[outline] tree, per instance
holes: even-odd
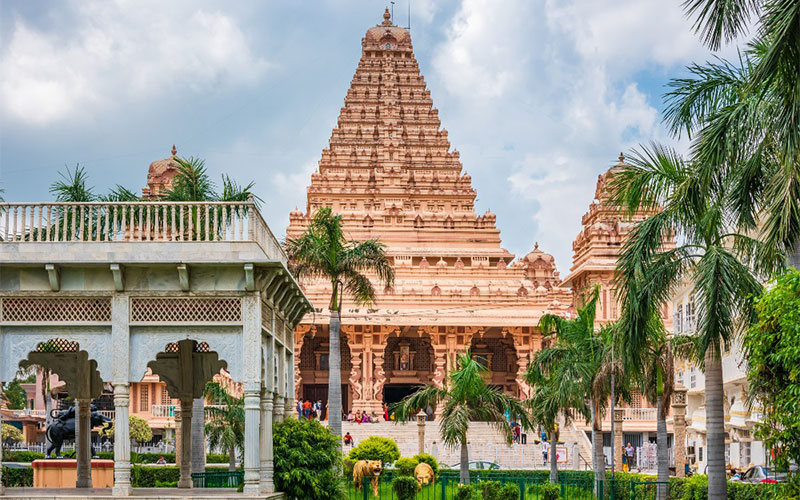
[[[797,372],[800,365],[800,271],[793,270],[778,277],[756,303],[758,319],[745,335],[743,346],[748,365],[747,376],[750,384],[749,395],[750,401],[761,407],[763,422],[756,424],[756,436],[762,440],[767,447],[775,450],[775,462],[779,467],[788,468],[789,464],[800,463],[800,379]]]
[[[133,415],[129,415],[129,433],[130,439],[140,444],[148,442],[152,440],[153,436],[152,430],[146,420],[140,417]],[[114,436],[115,429],[113,423],[110,427],[100,432],[102,435],[110,438]]]
[[[375,292],[371,279],[363,273],[374,274],[382,285],[391,286],[394,281],[394,270],[385,253],[385,247],[375,239],[361,242],[348,241],[343,232],[341,215],[334,215],[330,208],[324,207],[316,211],[305,233],[295,239],[286,239],[286,249],[289,257],[291,270],[298,279],[313,278],[330,280],[332,293],[330,298],[328,412],[329,426],[334,435],[341,438],[342,397],[341,388],[340,331],[342,301],[345,294],[350,295],[357,304],[374,304]]]
[[[691,356],[705,370],[709,485],[709,500],[724,500],[726,492],[726,479],[724,457],[724,419],[721,351],[732,341],[737,330],[748,316],[751,307],[750,298],[760,293],[761,287],[747,263],[762,248],[758,240],[736,233],[736,220],[731,213],[732,194],[729,183],[707,184],[702,167],[686,161],[671,149],[655,144],[633,152],[630,163],[616,167],[611,183],[612,198],[625,212],[632,214],[642,209],[654,211],[654,215],[636,223],[618,259],[615,281],[622,310],[623,334],[620,338],[627,367],[636,367],[651,339],[651,325],[658,306],[670,300],[677,285],[684,279],[693,283],[698,321]],[[673,237],[680,243],[673,248],[663,243]]]
[[[640,381],[642,393],[650,403],[656,405],[657,435],[657,481],[660,489],[659,498],[667,498],[667,483],[669,479],[669,456],[666,418],[669,411],[671,398],[674,388],[674,360],[671,342],[668,338],[657,315],[656,314],[652,321],[652,333],[646,349],[641,359],[641,374]],[[673,446],[684,446],[680,442]]]
[[[238,450],[244,453],[244,424],[245,420],[243,399],[232,396],[226,389],[216,382],[210,382],[206,384],[204,393],[206,398],[219,406],[208,406],[204,409],[208,413],[208,418],[205,424],[205,433],[208,438],[210,447],[229,451],[229,470],[234,471],[236,467],[236,451]]]
[[[371,436],[364,440],[351,450],[348,457],[353,460],[379,460],[384,465],[393,463],[400,458],[400,451],[394,439],[377,436]]]
[[[469,457],[467,444],[467,433],[471,421],[487,421],[510,441],[513,437],[512,427],[505,417],[505,411],[518,417],[524,428],[532,428],[525,406],[518,399],[507,395],[500,389],[487,385],[484,376],[487,368],[467,351],[456,358],[456,368],[449,373],[442,388],[431,385],[420,389],[392,407],[396,417],[395,423],[406,421],[422,408],[444,406],[440,416],[440,431],[442,440],[447,447],[460,446],[461,459],[460,464],[460,483],[469,485]]]
[[[781,258],[795,253],[796,260],[800,254],[800,77],[800,3],[789,0],[686,0],[684,4],[688,14],[696,17],[695,28],[713,51],[749,31],[755,34],[739,63],[733,64],[723,60],[689,67],[693,77],[673,81],[667,118],[675,134],[683,130],[693,139],[692,157],[702,164],[708,181],[717,183],[732,182],[735,192],[733,209],[746,230],[759,234],[766,243],[760,262],[767,267],[780,267],[784,262]]]
[[[27,407],[27,393],[20,385],[20,381],[15,379],[6,384],[2,384],[1,390],[3,399],[5,399],[8,409],[23,409]]]
[[[574,417],[573,411],[592,421],[593,463],[595,479],[598,483],[605,480],[605,462],[602,443],[602,416],[610,396],[612,372],[616,375],[617,394],[622,395],[626,392],[619,362],[615,362],[612,355],[614,329],[610,326],[597,331],[594,325],[600,289],[598,285],[586,296],[584,306],[578,309],[576,318],[568,319],[548,313],[541,318],[539,326],[544,335],[554,337],[554,344],[537,352],[527,370],[526,379],[535,392],[530,402],[534,419],[551,432],[551,482],[557,482],[557,475],[553,432],[559,412],[563,412],[566,424]]]
[[[335,470],[341,462],[340,440],[316,420],[304,419],[286,419],[273,427],[274,459],[274,478],[276,490],[284,492],[290,500],[304,500],[310,498],[321,500],[341,500],[346,498],[340,474]]]
[[[23,434],[18,428],[13,426],[9,424],[3,423],[1,435],[3,444],[9,441],[18,442],[23,441]]]

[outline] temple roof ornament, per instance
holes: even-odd
[[[175,160],[177,157],[177,150],[174,143],[171,149],[171,156],[161,160],[157,160],[151,163],[148,170],[146,187],[142,188],[142,198],[147,199],[158,199],[171,185],[171,181],[178,171],[178,164]]]

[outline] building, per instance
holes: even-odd
[[[726,463],[741,469],[753,464],[766,464],[767,452],[762,442],[755,439],[753,435],[753,425],[762,418],[757,408],[751,408],[746,401],[748,382],[746,376],[746,362],[738,342],[734,342],[722,352],[722,358],[726,440],[725,449]],[[705,469],[707,457],[706,453],[705,378],[704,373],[696,363],[686,360],[676,360],[676,380],[687,389],[686,423],[687,427],[687,459],[701,474]],[[677,290],[673,302],[673,330],[674,334],[691,335],[695,333],[696,321],[695,296],[692,284],[687,281]]]
[[[343,408],[381,412],[382,404],[396,402],[423,384],[442,384],[455,354],[469,348],[488,362],[492,384],[524,398],[529,392],[522,378],[532,352],[540,348],[542,338],[535,327],[543,313],[570,314],[572,299],[571,291],[562,285],[553,257],[536,246],[529,254],[518,260],[502,247],[494,213],[476,214],[474,204],[476,192],[441,123],[414,55],[409,30],[393,25],[387,10],[382,23],[367,30],[362,42],[362,55],[330,139],[311,178],[305,210],[291,211],[287,239],[302,234],[316,210],[327,205],[342,216],[347,238],[357,240],[379,238],[396,268],[395,286],[379,291],[375,309],[344,303],[342,334]],[[331,291],[329,282],[309,281],[300,284],[316,308],[316,315],[308,315],[296,329],[295,385],[298,398],[327,400],[328,305]]]
[[[616,169],[624,165],[625,157],[620,153],[618,164],[598,176],[594,198],[581,221],[583,227],[573,242],[573,260],[570,272],[561,285],[572,289],[574,304],[581,304],[586,293],[599,284],[600,293],[596,319],[597,325],[607,325],[617,320],[621,311],[614,284],[614,275],[618,257],[628,236],[638,222],[652,215],[653,211],[642,210],[631,216],[623,215],[621,208],[610,199],[608,188]],[[644,444],[656,442],[656,409],[641,394],[634,394],[632,402],[618,409],[616,431],[622,430],[622,434],[617,437],[623,443],[630,443],[637,448],[644,448]],[[611,448],[613,440],[611,433],[611,415],[609,410],[605,415],[602,423],[606,460],[610,464]],[[664,304],[662,315],[666,326],[670,327],[670,304]],[[579,421],[577,425],[590,435],[592,426]],[[621,446],[615,445],[617,455],[616,466],[621,467]],[[672,437],[672,421],[668,416],[668,431],[671,447]],[[639,463],[645,467],[651,464]]]

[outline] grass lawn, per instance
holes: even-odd
[[[456,481],[452,480],[448,480],[444,487],[444,495],[442,495],[443,485],[438,481],[430,485],[423,486],[416,496],[415,500],[452,500],[455,494],[458,485]],[[379,485],[379,497],[373,496],[371,486],[368,489],[366,498],[363,490],[356,490],[351,480],[347,487],[347,496],[348,500],[376,500],[397,500],[391,486],[391,482],[381,482]],[[595,500],[592,491],[572,486],[566,486],[564,493],[564,500]],[[534,484],[527,484],[525,500],[539,500],[540,498],[538,485]]]

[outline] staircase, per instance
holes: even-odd
[[[472,422],[468,431],[469,461],[485,461],[497,463],[504,469],[545,469],[550,466],[544,464],[538,437],[529,432],[527,444],[507,444],[503,436],[489,424],[484,422]],[[397,443],[402,457],[410,457],[418,453],[418,424],[414,422],[403,423],[385,422],[357,424],[343,421],[343,434],[349,432],[353,437],[356,445],[371,436],[379,436],[393,439]],[[573,426],[562,429],[561,440],[564,444],[558,446],[561,451],[567,450],[565,459],[559,462],[559,469],[584,469],[587,462],[591,467],[591,444],[583,432]],[[425,423],[424,451],[434,456],[440,464],[451,466],[460,463],[460,447],[451,449],[444,446],[441,440],[439,423],[434,421]],[[573,457],[576,449],[582,458]]]

